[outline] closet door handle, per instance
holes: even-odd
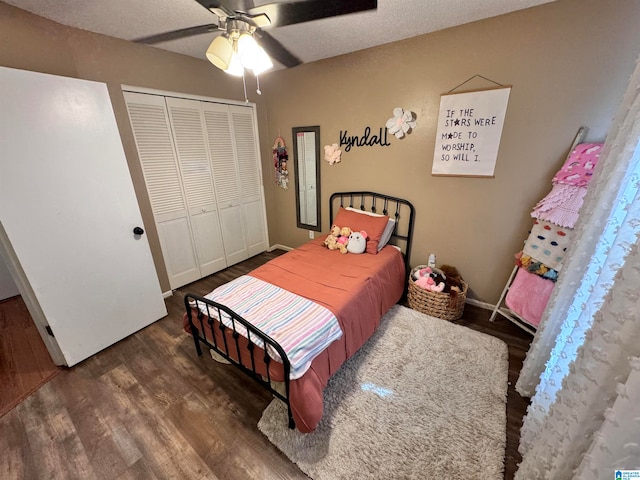
[[[140,227],[135,227],[133,230],[134,235],[140,235],[144,234],[144,230]]]

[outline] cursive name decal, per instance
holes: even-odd
[[[349,136],[347,130],[344,131],[340,130],[340,147],[345,146],[344,151],[347,152],[353,147],[373,146],[375,145],[386,146],[390,146],[387,140],[387,129],[383,127],[380,128],[378,135],[371,135],[371,128],[367,126],[362,136],[355,135]]]

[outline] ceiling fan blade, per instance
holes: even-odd
[[[200,4],[207,9],[211,11],[216,10],[222,10],[228,17],[232,17],[236,16],[236,12],[246,12],[250,9],[254,8],[254,2],[251,0],[243,1],[245,0],[195,0]]]
[[[220,1],[204,0],[196,0],[198,3],[211,12],[217,14],[215,15],[221,16],[220,13],[222,13],[228,17],[232,17],[236,14],[235,9],[228,5],[229,2]]]
[[[233,19],[240,19],[254,27],[261,28],[271,25],[269,16],[262,12],[251,14],[247,13],[249,10],[254,9],[254,2],[251,0],[195,0],[200,4],[211,12],[215,14],[222,19],[230,18]]]
[[[257,30],[254,36],[257,42],[271,58],[277,61],[287,68],[291,68],[301,64],[301,60],[299,59],[285,48],[282,44],[269,34],[261,30]]]
[[[162,33],[136,39],[132,40],[135,42],[150,45],[167,41],[175,40],[197,35],[214,32],[219,30],[219,26],[216,24],[206,24],[204,25],[196,26]]]
[[[319,19],[376,9],[378,0],[297,0],[289,3],[273,3],[258,6],[249,10],[247,13],[253,15],[264,13],[270,18],[272,27],[277,27],[306,22]]]

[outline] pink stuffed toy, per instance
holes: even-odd
[[[414,279],[418,279],[422,277],[430,277],[433,272],[433,271],[430,267],[426,267],[421,269],[414,273]]]
[[[347,246],[349,241],[349,237],[351,233],[351,229],[348,227],[342,227],[340,230],[340,235],[337,240],[337,246],[342,254],[347,254]]]
[[[421,277],[415,282],[417,286],[429,291],[440,292],[444,291],[445,283],[441,282],[436,285],[432,277],[428,276]]]

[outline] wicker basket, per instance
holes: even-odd
[[[436,292],[428,291],[416,285],[413,276],[414,272],[425,267],[420,266],[413,269],[409,278],[408,299],[408,303],[409,307],[422,313],[439,318],[450,321],[459,319],[463,314],[468,286],[466,282],[462,281],[463,291],[457,294],[455,299],[451,299],[450,293]]]

